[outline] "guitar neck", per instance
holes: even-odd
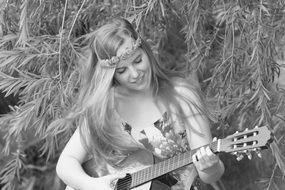
[[[188,165],[192,163],[192,155],[199,149],[193,149],[195,150],[188,151],[184,153],[179,154],[166,160],[160,162],[141,170],[135,172],[130,174],[132,180],[131,187],[135,187],[151,180],[165,174],[184,166]],[[212,142],[214,143],[209,144],[210,147],[214,153],[217,151],[217,142]],[[209,146],[208,145],[204,145],[207,146]]]

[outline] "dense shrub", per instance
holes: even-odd
[[[50,0],[46,1],[32,0],[10,0],[0,2],[0,90],[7,96],[17,97],[9,108],[0,108],[8,112],[0,117],[0,136],[4,138],[0,145],[3,149],[0,158],[1,181],[3,190],[20,189],[62,189],[63,185],[56,176],[54,168],[60,152],[74,130],[74,125],[67,128],[60,126],[56,128],[47,128],[50,122],[65,115],[76,97],[80,74],[78,60],[82,55],[83,42],[80,37],[95,29],[111,17],[123,16],[133,22],[142,36],[147,39],[161,62],[171,69],[182,70],[189,74],[189,77],[195,76],[206,96],[209,105],[218,119],[211,128],[214,135],[223,138],[237,130],[241,131],[247,128],[266,125],[275,135],[274,142],[270,144],[270,149],[262,152],[263,158],[259,159],[254,154],[252,161],[246,158],[239,162],[230,154],[220,154],[226,166],[226,173],[219,184],[226,189],[284,189],[283,175],[285,170],[284,145],[284,127],[285,121],[284,98],[284,83],[281,79],[284,75],[284,54],[285,4],[283,0],[218,0],[214,1],[208,0],[148,0],[142,1],[116,0]]]

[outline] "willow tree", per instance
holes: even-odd
[[[190,77],[195,75],[217,119],[212,125],[212,133],[221,138],[235,131],[265,125],[274,133],[275,137],[268,150],[262,152],[263,159],[258,159],[255,155],[250,162],[247,158],[238,163],[234,157],[224,154],[220,155],[226,164],[226,174],[221,180],[225,189],[280,189],[285,187],[282,181],[285,169],[284,146],[284,127],[285,121],[284,98],[284,88],[278,83],[284,60],[284,16],[285,4],[283,0],[270,1],[266,0],[218,0],[213,2],[209,0],[176,0],[172,1],[152,0],[141,1],[119,0],[48,0],[1,0],[0,5],[0,89],[5,95],[17,97],[17,104],[10,106],[9,112],[0,118],[0,134],[4,135],[5,144],[1,153],[1,173],[0,177],[3,190],[22,189],[62,189],[62,184],[55,174],[55,164],[60,152],[74,130],[76,126],[65,127],[60,125],[53,128],[48,127],[52,120],[64,117],[75,101],[81,72],[79,60],[83,55],[87,33],[94,30],[111,17],[122,16],[131,21],[139,32],[151,45],[158,59],[169,68],[186,72]]]

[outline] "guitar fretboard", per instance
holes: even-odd
[[[131,187],[135,187],[151,180],[174,170],[192,163],[192,155],[198,150],[196,149],[183,153],[179,154],[173,157],[155,164],[146,168],[130,174],[132,182],[131,183]],[[212,142],[214,143],[209,144],[210,147],[213,152],[216,152],[217,148],[217,142]]]

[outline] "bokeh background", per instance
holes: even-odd
[[[258,189],[273,190],[285,189],[284,177],[285,169],[285,141],[284,137],[285,115],[285,63],[284,59],[285,29],[285,0],[144,0],[0,0],[0,152],[0,190],[63,190],[64,185],[55,174],[56,161],[62,149],[74,130],[76,126],[48,128],[50,122],[65,115],[76,99],[81,67],[79,60],[83,53],[85,43],[82,37],[103,24],[109,19],[115,17],[123,17],[132,22],[143,38],[147,39],[160,62],[170,69],[183,71],[200,86],[206,97],[207,104],[218,120],[211,125],[212,134],[222,139],[233,133],[257,126],[266,126],[274,135],[273,141],[266,150],[261,151],[262,159],[253,153],[251,160],[246,157],[238,162],[235,156],[228,153],[219,153],[226,166],[225,174],[218,183],[219,189],[244,190],[254,190]],[[204,189],[215,189],[211,185]]]

